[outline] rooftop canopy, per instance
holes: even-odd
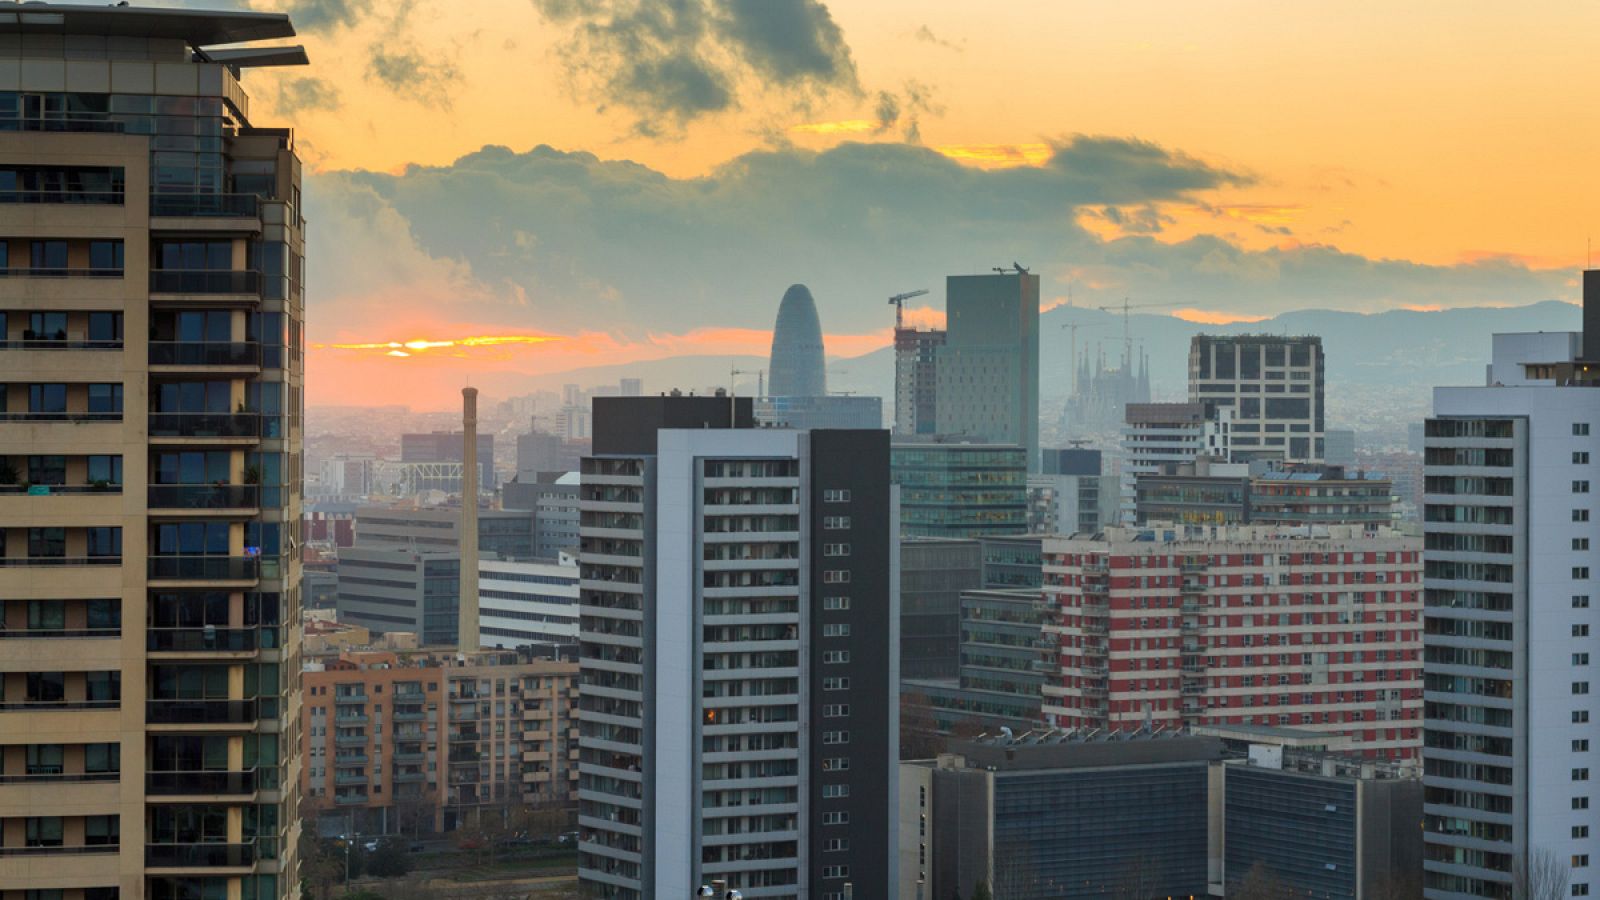
[[[180,39],[195,47],[240,43],[293,37],[296,33],[287,14],[273,13],[143,8],[121,5],[54,4],[0,0],[0,33],[38,33]]]

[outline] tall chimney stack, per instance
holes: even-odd
[[[1583,301],[1582,322],[1583,326],[1582,349],[1583,360],[1591,362],[1600,361],[1600,269],[1588,269],[1583,272]]]
[[[477,446],[477,388],[466,387],[462,389],[463,403],[463,491],[459,540],[460,558],[458,618],[458,652],[475,654],[479,649],[479,548],[478,505],[480,482]]]

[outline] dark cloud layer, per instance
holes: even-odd
[[[398,175],[359,172],[318,176],[312,186],[319,203],[336,204],[356,195],[427,254],[461,267],[503,303],[487,302],[478,320],[557,330],[609,329],[682,331],[701,326],[768,327],[781,289],[797,281],[811,286],[828,331],[868,331],[884,326],[883,296],[915,287],[932,287],[937,305],[945,275],[977,271],[1018,260],[1043,276],[1046,296],[1063,296],[1070,280],[1078,304],[1111,303],[1126,295],[1244,313],[1270,314],[1297,306],[1369,310],[1409,304],[1523,303],[1562,295],[1568,273],[1537,272],[1509,262],[1438,266],[1363,257],[1326,246],[1250,252],[1214,236],[1168,244],[1156,240],[1162,202],[1194,203],[1196,192],[1247,183],[1251,178],[1142,141],[1082,136],[1059,142],[1043,166],[987,171],[962,166],[929,149],[903,144],[846,144],[819,153],[787,148],[748,153],[701,178],[676,179],[639,164],[539,147],[522,154],[491,146],[443,167],[413,167]],[[1149,233],[1104,242],[1076,224],[1081,212],[1119,206],[1118,222]],[[343,227],[366,227],[354,221],[314,232],[324,258],[339,258]],[[317,318],[336,326],[343,315],[335,290]],[[358,282],[360,262],[341,263]]]
[[[428,59],[413,47],[403,43],[376,43],[370,49],[369,76],[395,93],[425,105],[446,108],[450,106],[450,90],[460,75],[450,62],[440,59]]]
[[[756,88],[795,92],[857,89],[857,74],[843,35],[825,5],[815,0],[531,0],[546,19],[572,30],[572,36],[560,51],[575,89],[607,106],[617,104],[638,112],[637,129],[649,133],[680,126],[702,116],[734,108],[747,81]]]
[[[279,80],[277,96],[277,112],[282,115],[289,115],[316,110],[332,110],[341,107],[341,96],[336,86],[324,79],[316,77],[290,77]]]
[[[281,7],[281,11],[288,14],[299,32],[314,33],[353,25],[370,11],[370,0],[287,0]]]

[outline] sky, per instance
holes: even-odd
[[[256,124],[293,124],[306,170],[311,401],[445,405],[475,372],[543,372],[684,354],[765,353],[780,296],[793,281],[811,286],[833,356],[852,356],[888,343],[891,293],[928,287],[913,316],[937,321],[945,277],[1019,262],[1041,275],[1046,306],[1130,304],[1199,321],[1240,321],[1306,307],[1367,311],[1575,300],[1600,195],[1600,77],[1588,39],[1600,24],[1600,6],[1586,2],[1384,4],[972,2],[937,0],[250,0],[232,5],[291,13],[313,62],[308,69],[251,71],[244,78]]]

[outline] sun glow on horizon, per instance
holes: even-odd
[[[312,349],[325,349],[349,351],[373,351],[389,357],[406,358],[429,350],[481,347],[497,347],[511,345],[536,345],[564,341],[564,337],[549,335],[486,335],[443,340],[417,339],[401,341],[342,343],[318,343],[312,345]]]
[[[1172,311],[1171,316],[1192,323],[1211,325],[1223,325],[1239,323],[1252,323],[1267,320],[1270,316],[1233,313],[1215,310],[1206,310],[1194,308],[1185,308]]]

